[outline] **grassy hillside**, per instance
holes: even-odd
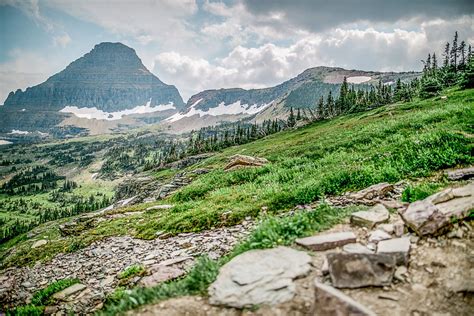
[[[166,201],[176,205],[172,210],[151,215],[144,225],[138,225],[139,236],[150,237],[158,230],[177,232],[199,230],[212,227],[237,223],[247,216],[257,216],[264,205],[271,212],[278,212],[298,204],[307,203],[327,195],[335,195],[346,191],[359,189],[382,181],[395,182],[402,179],[428,176],[434,171],[458,165],[468,165],[474,163],[473,150],[474,90],[447,92],[448,97],[387,106],[369,112],[350,115],[327,121],[318,122],[297,130],[283,132],[249,144],[229,148],[193,168],[213,168],[212,172],[202,176]],[[270,160],[270,164],[262,168],[237,170],[232,172],[223,172],[222,167],[230,156],[237,153],[264,157]],[[225,220],[221,215],[226,212]]]
[[[189,185],[167,199],[156,203],[174,205],[173,209],[148,211],[131,216],[126,219],[113,219],[101,222],[95,227],[77,236],[58,238],[57,224],[49,223],[38,228],[44,236],[49,236],[50,242],[40,249],[30,249],[31,243],[24,234],[0,246],[0,253],[4,259],[2,265],[17,265],[30,263],[38,259],[48,258],[59,252],[76,250],[106,236],[126,234],[142,238],[155,238],[157,230],[174,233],[200,230],[238,223],[248,216],[257,217],[265,206],[270,214],[284,211],[296,205],[320,199],[327,195],[335,195],[351,190],[360,189],[382,181],[395,182],[403,179],[428,177],[437,170],[474,163],[473,152],[474,90],[456,91],[445,91],[447,97],[389,105],[369,112],[347,115],[332,120],[317,122],[299,129],[282,132],[251,143],[226,149],[192,168],[210,168],[212,172],[198,177]],[[264,157],[270,160],[270,164],[260,168],[224,172],[223,168],[229,157],[237,153]],[[116,210],[122,212],[143,210],[151,204],[144,204]],[[8,256],[4,256],[14,244],[17,250]]]

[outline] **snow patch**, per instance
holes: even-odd
[[[12,142],[4,140],[1,140],[0,138],[0,145],[5,145],[12,144]]]
[[[195,115],[199,115],[199,117],[207,115],[213,116],[226,115],[249,114],[255,114],[261,111],[270,105],[274,101],[271,101],[262,105],[256,104],[251,105],[245,104],[241,104],[241,101],[239,100],[233,103],[227,105],[222,101],[217,107],[211,108],[206,111],[200,110],[195,108],[203,99],[199,99],[193,104],[191,106],[188,112],[184,113],[177,113],[170,117],[164,121],[175,122],[185,117],[190,117]]]
[[[155,106],[151,106],[151,99],[145,104],[147,105],[137,106],[131,109],[127,109],[122,111],[112,112],[105,112],[94,107],[90,108],[86,107],[82,108],[79,108],[75,106],[67,106],[59,111],[65,113],[71,113],[80,118],[92,119],[105,120],[109,121],[122,119],[123,116],[135,114],[143,114],[161,111],[176,109],[173,102],[167,104],[163,104]]]
[[[360,84],[361,83],[366,82],[372,79],[371,77],[367,76],[355,76],[351,77],[348,77],[347,80],[348,83]]]
[[[14,129],[9,133],[8,134],[26,135],[30,133],[31,132],[25,131],[23,131]]]
[[[21,112],[25,112],[26,110],[24,107],[21,111]]]

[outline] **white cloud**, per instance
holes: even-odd
[[[28,87],[38,84],[46,80],[51,74],[60,70],[61,65],[59,63],[56,59],[47,59],[35,53],[18,50],[14,50],[9,53],[11,57],[10,61],[6,62],[0,64],[0,104],[3,104],[9,93],[18,89],[24,90]]]
[[[211,62],[201,58],[194,58],[175,51],[158,54],[153,63],[153,69],[161,78],[176,85],[185,99],[202,90],[209,89],[238,87],[247,88],[260,88],[274,85],[293,77],[308,68],[323,65],[365,70],[386,71],[405,71],[420,70],[421,66],[420,60],[425,58],[428,53],[434,50],[441,56],[442,43],[450,39],[455,29],[462,30],[461,36],[474,34],[473,25],[468,19],[462,18],[451,22],[441,21],[422,24],[418,30],[409,31],[401,29],[383,31],[372,28],[358,29],[337,28],[321,33],[308,35],[287,46],[268,43],[251,48],[240,45],[232,49],[225,57],[215,59]],[[443,37],[437,36],[440,32],[439,28],[443,28]],[[219,5],[216,10],[224,10]]]
[[[54,46],[58,46],[63,48],[67,46],[71,41],[71,39],[68,34],[64,34],[62,35],[61,35],[53,37],[53,40]]]
[[[132,37],[136,40],[145,45],[153,42],[157,42],[164,47],[183,47],[187,39],[191,40],[194,34],[191,27],[187,25],[186,18],[197,12],[197,5],[195,0],[141,0],[133,1],[113,0],[107,1],[85,0],[78,1],[46,0],[46,4],[51,7],[60,10],[80,19],[94,23],[102,27],[111,32],[126,37]]]

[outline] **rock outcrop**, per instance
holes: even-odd
[[[438,235],[443,233],[445,228],[450,225],[453,221],[465,218],[469,215],[470,211],[474,209],[474,182],[459,188],[450,188],[430,196],[423,200],[414,202],[404,211],[400,213],[407,226],[414,230],[419,236],[434,235]]]
[[[257,167],[262,166],[268,163],[269,162],[268,160],[264,158],[254,157],[243,155],[238,154],[229,158],[229,162],[224,168],[225,171],[230,171],[242,168],[249,167]]]

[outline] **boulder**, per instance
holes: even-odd
[[[369,316],[375,316],[376,314],[364,306],[335,288],[315,281],[315,303],[312,312],[313,315],[324,316],[340,315]]]
[[[410,204],[407,209],[400,214],[405,223],[420,236],[431,235],[439,235],[444,233],[452,221],[465,218],[469,215],[470,210],[474,209],[474,183],[470,183],[462,187],[453,189],[450,188],[430,196],[425,199]]]
[[[385,206],[381,204],[378,204],[373,207],[367,211],[361,211],[353,213],[350,218],[351,224],[359,226],[368,227],[370,230],[378,224],[388,221],[390,216],[388,211]]]
[[[394,190],[394,186],[388,183],[379,183],[357,192],[350,194],[351,199],[361,200],[368,199],[366,200],[371,200],[377,198],[381,198],[385,197],[388,193]]]
[[[336,233],[332,233],[317,235],[309,237],[297,239],[296,242],[297,244],[312,250],[318,251],[322,251],[339,247],[352,243],[356,243],[356,235],[352,232],[338,232]]]
[[[86,287],[86,286],[82,284],[78,283],[79,284],[75,284],[61,291],[54,294],[53,295],[52,297],[57,300],[61,300],[63,301],[67,300],[70,296],[87,288]]]
[[[32,249],[40,247],[47,244],[49,242],[46,240],[42,239],[40,240],[39,240],[33,243],[31,247]]]
[[[453,181],[467,179],[474,177],[474,166],[471,167],[462,169],[452,170],[454,171],[449,171],[445,173],[448,179]]]
[[[208,290],[210,298],[210,303],[214,305],[223,305],[238,308],[249,307],[262,304],[272,305],[284,302],[292,299],[295,294],[295,285],[293,281],[296,278],[301,277],[309,273],[311,258],[307,253],[286,247],[278,247],[273,249],[259,250],[252,250],[237,256],[227,263],[220,269],[219,274],[215,282],[211,284]]]
[[[409,256],[410,246],[411,245],[409,237],[400,237],[402,238],[397,238],[385,240],[380,241],[377,246],[377,253],[382,254],[386,254],[391,255],[395,258],[397,265],[407,265]]]
[[[391,283],[396,266],[394,257],[390,255],[382,254],[344,253],[332,253],[327,255],[329,271],[333,286],[340,288],[357,288],[369,286],[385,286]]]
[[[224,168],[225,171],[229,171],[245,167],[249,167],[262,166],[268,163],[269,162],[268,160],[264,158],[254,157],[237,154],[237,155],[232,156],[229,158],[229,162]]]
[[[63,224],[58,227],[61,235],[64,236],[77,235],[81,234],[84,230],[87,230],[92,228],[95,226],[96,222],[95,218],[91,216],[81,216],[69,222],[67,222]]]

